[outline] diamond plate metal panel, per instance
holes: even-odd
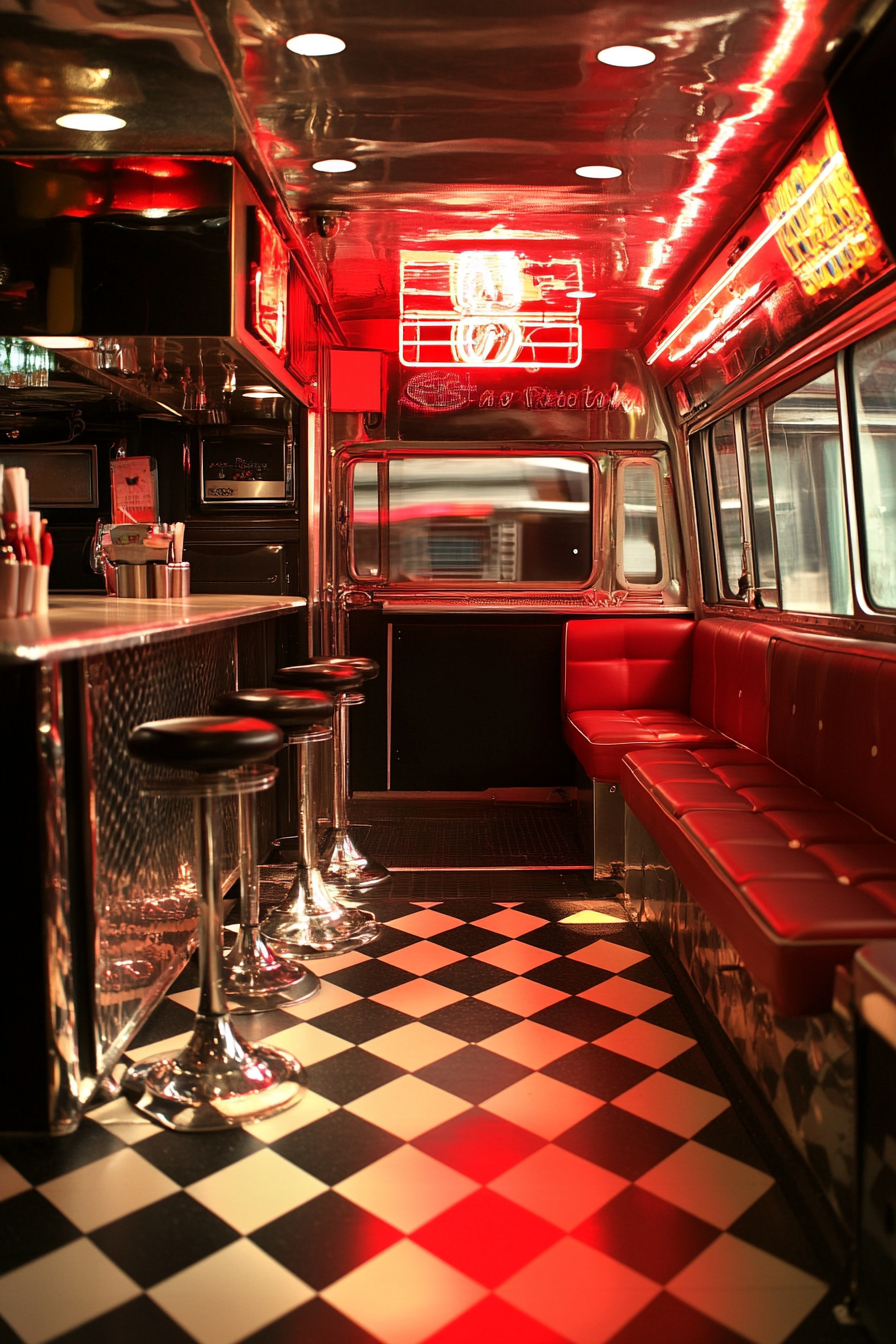
[[[87,743],[88,787],[94,884],[95,1034],[98,1074],[107,1069],[183,965],[195,942],[196,918],[192,863],[194,841],[191,800],[144,798],[139,793],[152,777],[149,768],[129,758],[126,741],[132,728],[145,721],[207,713],[212,698],[235,685],[235,632],[226,630],[189,636],[175,641],[119,650],[85,660],[83,687]],[[227,799],[224,807],[225,871],[236,866],[236,800]]]

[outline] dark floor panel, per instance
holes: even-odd
[[[361,848],[388,866],[418,866],[449,867],[539,865],[573,867],[590,863],[577,834],[575,809],[572,805],[427,802],[388,802],[357,800],[352,803],[352,814]]]
[[[497,902],[545,899],[578,901],[614,899],[620,892],[619,884],[611,881],[595,882],[587,871],[557,869],[552,871],[476,872],[395,872],[390,890],[392,896],[417,901],[440,901],[457,898],[480,898]]]

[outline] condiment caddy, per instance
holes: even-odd
[[[3,468],[0,464],[0,499],[3,503],[0,518],[0,617],[44,615],[48,612],[48,592],[49,570],[53,555],[53,544],[46,520],[30,508],[29,482],[24,467]]]

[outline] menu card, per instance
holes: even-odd
[[[126,457],[114,459],[111,463],[111,480],[113,523],[155,522],[158,518],[158,477],[156,460],[150,457]]]

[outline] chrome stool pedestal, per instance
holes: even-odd
[[[320,991],[320,979],[300,963],[292,963],[277,955],[268,944],[260,930],[260,909],[257,849],[256,794],[241,794],[239,798],[240,868],[240,922],[235,941],[225,956],[224,965],[225,975],[223,988],[228,1007],[232,1014],[258,1013],[273,1010],[285,1004],[303,1002]]]
[[[350,834],[348,816],[350,747],[349,726],[349,709],[364,703],[365,698],[358,688],[364,681],[374,679],[379,673],[378,663],[363,657],[313,658],[309,664],[279,669],[274,676],[274,684],[293,687],[323,685],[334,696],[335,706],[333,725],[333,806],[332,827],[320,858],[321,873],[328,885],[336,887],[347,897],[360,896],[369,889],[391,881],[392,875],[387,868],[361,851]],[[354,689],[319,681],[331,669],[348,669],[357,678]]]
[[[295,753],[298,816],[297,855],[292,867],[293,879],[282,904],[267,915],[259,930],[270,947],[289,958],[307,959],[337,955],[365,945],[378,936],[379,927],[372,913],[343,904],[324,880],[318,868],[314,771],[316,744],[330,740],[333,697],[314,688],[301,690],[251,689],[230,692],[218,698],[213,706],[218,712],[245,713],[267,719],[282,729]],[[283,872],[288,866],[281,862],[277,872]]]
[[[231,1022],[224,994],[221,869],[222,857],[221,801],[224,797],[253,795],[274,785],[275,768],[251,772],[240,768],[271,756],[282,742],[282,734],[269,723],[253,719],[200,718],[162,721],[142,725],[131,735],[129,750],[136,759],[177,769],[198,771],[193,780],[164,780],[143,790],[144,796],[193,796],[196,839],[196,874],[199,897],[199,1003],[190,1041],[177,1055],[130,1066],[121,1085],[139,1110],[169,1129],[193,1133],[231,1128],[275,1114],[299,1102],[305,1091],[300,1062],[286,1052],[245,1042]]]

